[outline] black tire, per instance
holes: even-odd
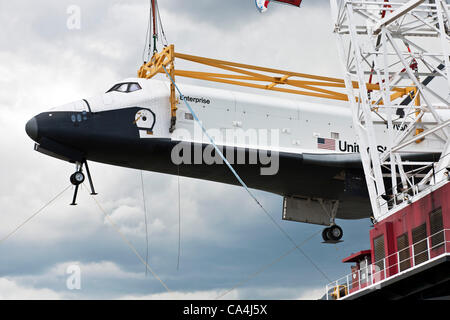
[[[329,229],[328,227],[324,229],[322,233],[322,237],[325,242],[330,240],[328,236],[328,234],[330,227]]]
[[[78,171],[79,172],[76,172],[70,176],[70,182],[74,185],[76,186],[79,185],[84,182],[85,178],[84,174],[82,172]]]
[[[342,228],[337,225],[335,225],[328,228],[327,236],[330,240],[337,241],[339,241],[343,236],[343,232]]]

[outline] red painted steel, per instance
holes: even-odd
[[[416,201],[392,215],[377,223],[370,232],[370,236],[371,250],[361,251],[344,259],[343,262],[356,262],[356,266],[352,266],[352,276],[350,292],[359,290],[359,278],[360,262],[366,255],[370,255],[372,264],[375,265],[374,246],[374,239],[383,236],[386,261],[385,270],[380,271],[372,270],[371,274],[376,274],[374,282],[379,281],[397,274],[399,271],[398,250],[397,238],[406,233],[408,238],[410,267],[414,266],[414,251],[412,230],[426,223],[427,252],[429,251],[428,260],[447,252],[450,252],[450,212],[450,183],[447,184]],[[430,213],[440,208],[442,209],[443,229],[445,243],[432,248],[430,238],[427,237],[432,236],[430,228]],[[362,283],[361,288],[366,287]]]

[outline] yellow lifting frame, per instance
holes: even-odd
[[[314,97],[344,101],[348,101],[348,96],[344,93],[332,90],[329,88],[345,89],[345,83],[343,79],[293,72],[238,63],[178,53],[175,51],[174,44],[166,47],[160,52],[153,55],[149,62],[143,64],[138,71],[138,77],[141,78],[149,79],[160,73],[166,74],[162,66],[164,66],[174,81],[176,77],[183,77],[261,89],[301,95]],[[203,65],[228,71],[232,73],[216,73],[195,71],[179,70],[175,69],[175,58]],[[175,91],[175,86],[171,83],[170,91],[171,119],[171,132],[173,131],[176,120],[177,102]],[[410,87],[404,88],[392,87],[391,101],[408,94],[411,90],[415,90],[415,87]],[[367,83],[366,86],[368,90],[380,90],[380,85]],[[356,89],[359,88],[358,82],[354,81],[352,86]],[[275,74],[275,76],[268,75],[263,73]],[[288,87],[279,87],[279,85],[283,85]]]

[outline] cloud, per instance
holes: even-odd
[[[126,295],[119,298],[119,299],[124,300],[213,300],[217,298],[222,292],[218,290],[210,290],[208,291],[202,291],[184,292],[180,291],[159,293],[158,294],[142,295],[138,296],[134,295]],[[238,293],[236,292],[230,295],[226,298],[232,300],[234,299],[238,299]]]
[[[115,263],[110,261],[101,261],[97,262],[83,263],[79,261],[71,261],[62,263],[56,265],[49,270],[47,274],[57,274],[59,275],[66,274],[69,266],[78,266],[80,269],[82,277],[93,278],[99,279],[100,278],[110,279],[119,278],[127,278],[131,279],[138,278],[142,278],[142,273],[130,272],[124,270],[119,266]]]
[[[306,289],[299,295],[297,299],[300,300],[317,300],[321,298],[325,293],[325,288],[309,288],[311,289]]]
[[[253,288],[236,289],[223,296],[224,293],[229,291],[227,289],[199,291],[177,291],[146,295],[128,295],[122,296],[118,299],[127,300],[212,300],[221,299],[221,297],[226,300],[247,300],[252,299],[265,300],[269,299],[282,300],[292,299],[290,300],[316,300],[322,297],[324,293],[324,288],[288,288],[272,287],[268,288],[260,287],[251,287]],[[302,293],[298,295],[300,291]]]
[[[27,287],[21,286],[14,282],[5,278],[0,278],[0,300],[53,300],[60,299],[63,297],[56,292],[50,289],[38,289]]]

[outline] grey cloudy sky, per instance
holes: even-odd
[[[93,298],[215,298],[291,249],[291,245],[269,220],[242,188],[214,183],[181,178],[182,249],[180,269],[176,270],[178,241],[177,178],[156,173],[144,172],[147,205],[149,212],[150,265],[172,291],[169,295],[154,277],[145,274],[144,267],[111,227],[90,197],[83,190],[77,207],[70,207],[71,191],[67,192],[17,233],[0,245],[0,298],[57,298],[70,299]],[[2,178],[0,182],[0,239],[69,184],[68,177],[74,170],[73,165],[33,152],[33,144],[24,131],[25,122],[34,115],[55,106],[102,92],[118,80],[135,75],[141,61],[147,22],[148,0],[60,1],[18,1],[0,1],[0,19],[3,28],[0,43],[0,141]],[[180,52],[323,75],[340,76],[340,70],[330,26],[328,1],[305,1],[301,10],[274,4],[264,16],[256,11],[253,0],[198,0],[194,1],[160,0],[159,5],[168,39]],[[116,223],[144,256],[145,234],[139,171],[92,163],[91,168],[99,194],[98,200]],[[224,298],[249,299],[267,298],[276,299],[318,298],[323,293],[326,280],[299,252],[294,252],[229,294]],[[346,242],[333,246],[322,245],[320,233],[304,246],[304,250],[330,279],[349,273],[349,268],[340,262],[343,257],[368,247],[369,220],[339,222],[344,228]],[[277,221],[298,243],[320,231],[323,227],[281,221],[281,197],[263,192],[255,192],[258,198]],[[82,274],[82,290],[66,289],[66,267],[73,264],[80,265]],[[68,5],[78,5],[81,10],[81,30],[69,30],[66,26]]]

